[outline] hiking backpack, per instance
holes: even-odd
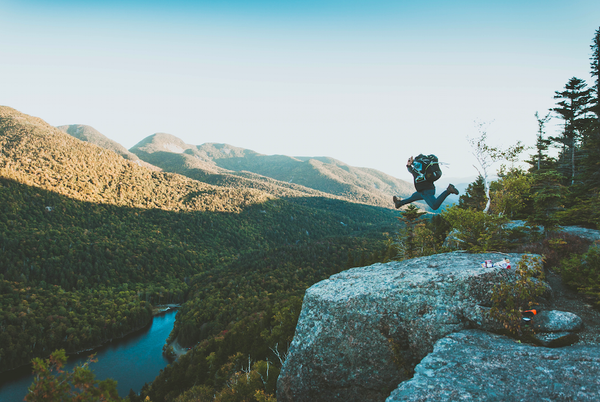
[[[417,182],[427,180],[425,181],[434,182],[442,176],[442,172],[439,166],[439,162],[437,156],[432,154],[428,155],[419,154],[413,161],[413,165],[417,171],[420,171],[421,175],[417,178]]]

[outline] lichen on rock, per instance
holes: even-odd
[[[447,335],[467,329],[497,330],[500,324],[488,318],[487,309],[491,304],[491,295],[496,284],[514,279],[515,269],[485,268],[480,263],[485,260],[498,261],[508,257],[516,267],[522,254],[470,254],[455,252],[347,270],[318,283],[307,289],[295,336],[278,381],[277,401],[383,401],[398,384],[410,378],[416,364],[433,351],[434,344]]]

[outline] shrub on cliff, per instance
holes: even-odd
[[[57,350],[47,359],[34,358],[32,363],[35,377],[33,384],[29,387],[28,392],[24,399],[29,402],[68,401],[77,401],[84,402],[88,401],[103,402],[121,401],[116,388],[117,382],[112,379],[97,381],[93,372],[88,367],[90,362],[94,362],[93,355],[90,357],[89,361],[80,366],[76,366],[73,371],[67,372],[63,368],[67,358],[64,350]]]
[[[509,221],[507,217],[496,216],[472,209],[462,209],[456,206],[454,206],[443,211],[442,216],[450,225],[455,230],[454,235],[459,241],[463,249],[475,253],[505,250],[508,246],[508,233],[503,229],[503,225]]]
[[[591,247],[584,255],[574,254],[569,258],[564,260],[558,269],[565,282],[579,291],[584,293],[593,299],[597,305],[600,305],[600,247]]]
[[[522,319],[522,312],[531,308],[536,304],[535,302],[545,291],[543,266],[540,258],[524,255],[519,262],[516,271],[517,277],[515,281],[508,281],[502,282],[494,286],[492,297],[493,304],[489,314],[494,319],[503,323],[505,329],[510,333],[514,335],[519,335],[523,332],[521,327]]]

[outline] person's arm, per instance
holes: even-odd
[[[413,156],[411,156],[408,160],[406,165],[407,169],[411,174],[413,173],[413,169],[412,164],[414,160]]]

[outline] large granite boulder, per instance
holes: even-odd
[[[386,402],[415,401],[500,401],[504,402],[517,401],[598,401],[600,397],[600,346],[570,346],[558,349],[552,349],[523,344],[509,338],[476,330],[467,330],[444,337],[436,343],[433,351],[418,364],[413,378],[403,383],[387,398]]]
[[[497,330],[500,324],[489,319],[487,311],[491,304],[491,294],[495,285],[515,278],[515,267],[521,258],[521,254],[470,254],[455,252],[348,270],[312,286],[306,292],[294,339],[278,380],[277,401],[383,401],[400,382],[411,378],[415,365],[431,352],[435,343],[449,334],[471,328]],[[506,258],[511,260],[513,268],[483,268],[481,262],[485,260],[499,261]]]
[[[564,227],[560,227],[558,231],[563,232],[588,240],[592,242],[596,242],[600,241],[600,231],[598,230],[585,228],[577,226],[568,226]]]
[[[581,318],[574,313],[555,310],[548,311],[542,311],[533,318],[532,324],[536,332],[557,332],[580,331],[583,327],[583,322]]]
[[[573,313],[554,310],[542,311],[533,318],[531,325],[534,332],[534,338],[540,345],[548,347],[559,347],[569,345],[574,343],[579,339],[577,334],[583,327],[583,321],[580,317]]]

